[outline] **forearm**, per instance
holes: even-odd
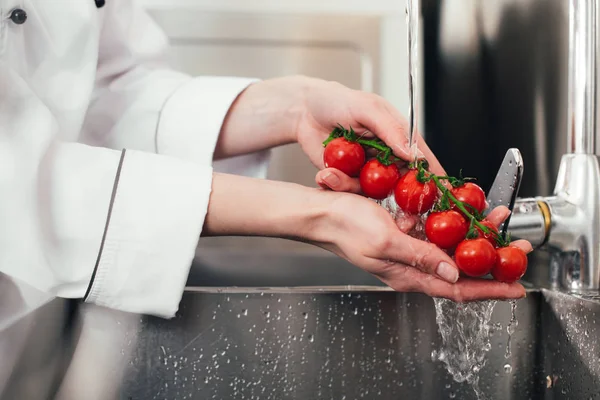
[[[305,91],[309,90],[313,80],[305,77],[291,77],[289,78],[280,78],[254,83],[244,90],[232,105],[224,121],[214,155],[214,159],[221,159],[254,152],[294,142],[296,138],[297,125],[305,109],[303,100]]]
[[[289,183],[272,181],[215,173],[213,177],[212,191],[202,236],[261,236],[278,237],[303,240],[312,240],[312,233],[327,211],[328,196],[336,194]]]

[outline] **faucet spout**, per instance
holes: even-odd
[[[573,292],[600,291],[600,167],[597,153],[597,75],[599,51],[599,8],[596,0],[570,0],[569,99],[568,153],[562,157],[553,197],[518,200],[509,227],[512,236],[529,240],[536,247],[542,247],[551,253],[551,263],[559,271],[552,274],[553,284]]]
[[[512,238],[520,239],[524,239],[530,242],[534,248],[539,248],[546,244],[550,233],[551,219],[550,210],[544,198],[525,198],[523,199],[517,199],[511,218],[509,225],[508,230]]]
[[[568,152],[574,154],[596,154],[596,131],[597,105],[596,101],[598,52],[598,8],[596,0],[570,0],[569,36],[569,105],[568,118],[569,122],[568,135]]]

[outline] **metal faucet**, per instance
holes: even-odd
[[[550,252],[554,272],[550,282],[561,289],[573,292],[599,291],[600,287],[600,171],[597,153],[597,124],[598,118],[597,95],[598,47],[600,43],[599,8],[595,0],[570,0],[569,13],[569,97],[567,154],[563,155],[553,196],[545,197],[518,199],[515,205],[508,229],[512,237],[530,240],[534,247],[542,247]]]

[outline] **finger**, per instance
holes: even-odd
[[[395,290],[402,292],[408,291],[415,292],[421,292],[433,297],[437,297],[449,299],[458,302],[464,302],[482,300],[496,300],[517,299],[525,297],[526,293],[524,288],[521,284],[517,282],[510,284],[485,279],[461,278],[454,284],[451,284],[414,268],[399,265],[394,268],[389,268],[385,274],[377,276],[379,279]]]
[[[407,233],[411,231],[417,224],[419,220],[419,216],[410,215],[406,215],[396,219],[396,223],[398,227],[403,233]]]
[[[323,158],[324,150],[325,148],[320,140],[303,140],[300,144],[305,155],[307,155],[310,160],[318,169],[322,169],[325,167]]]
[[[403,118],[397,119],[392,116],[387,109],[385,100],[377,95],[369,95],[361,92],[357,98],[357,102],[353,108],[352,112],[355,119],[368,130],[373,133],[391,147],[395,154],[406,161],[411,161],[412,155],[408,142],[408,124]]]
[[[361,190],[359,180],[355,178],[352,178],[341,171],[333,168],[328,168],[317,172],[315,179],[316,183],[323,188],[341,192],[347,192],[360,194]]]
[[[450,283],[454,283],[458,280],[459,272],[453,260],[444,252],[436,246],[430,243],[419,240],[399,232],[390,238],[389,245],[383,255],[377,258],[386,260],[390,260],[414,267],[428,274],[434,275]]]
[[[448,175],[437,158],[427,145],[425,141],[419,133],[417,141],[418,147],[422,153],[429,164],[429,170],[437,175],[443,176]]]
[[[527,254],[533,251],[533,247],[532,247],[531,243],[525,240],[517,240],[515,241],[510,243],[510,246],[512,246],[520,249],[526,253]]]
[[[510,214],[510,210],[507,207],[503,206],[499,206],[490,211],[490,212],[486,218],[489,221],[493,224],[498,227],[508,218]]]
[[[360,97],[360,103],[355,108],[354,115],[358,122],[369,130],[391,147],[395,155],[408,162],[412,162],[414,157],[408,140],[409,134],[409,125],[405,118],[385,100],[379,96],[373,95],[369,101],[364,101],[365,97],[363,93]],[[422,156],[429,162],[431,171],[439,175],[445,175],[445,172],[437,159],[433,154],[420,135],[416,137],[418,150],[421,152],[417,156]]]
[[[430,171],[435,174],[443,176],[447,175],[437,158],[427,145],[424,139],[417,129],[417,136],[416,140],[418,149],[428,162],[430,166]],[[397,109],[390,104],[386,102],[386,107],[388,111],[392,116],[394,118],[398,120],[405,121],[406,125],[406,132],[408,132],[409,128],[408,122]]]

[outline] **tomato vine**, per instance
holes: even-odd
[[[474,238],[478,236],[477,228],[483,233],[492,237],[500,247],[506,247],[510,242],[510,237],[504,238],[497,232],[493,231],[479,221],[484,219],[482,214],[472,206],[457,199],[452,193],[441,181],[447,182],[453,188],[461,187],[467,182],[476,180],[475,178],[463,177],[461,169],[458,177],[436,175],[429,171],[429,167],[428,162],[424,159],[420,159],[408,164],[409,168],[417,171],[417,181],[424,184],[433,181],[441,194],[439,199],[434,206],[434,211],[443,211],[451,209],[454,205],[469,220],[470,224],[469,230],[467,234],[467,238]],[[357,134],[352,127],[345,129],[340,123],[332,131],[329,136],[323,143],[325,147],[334,139],[342,137],[351,142],[355,142],[365,147],[374,149],[378,151],[376,158],[383,166],[388,166],[400,160],[401,159],[393,155],[392,149],[379,139],[367,139]]]
[[[393,155],[393,150],[381,140],[377,138],[375,139],[367,139],[357,134],[351,126],[350,129],[346,129],[341,125],[336,126],[327,138],[323,143],[324,148],[334,139],[342,137],[351,142],[356,142],[363,146],[377,150],[378,150],[377,159],[383,166],[388,166],[395,162],[400,160],[399,158]]]

